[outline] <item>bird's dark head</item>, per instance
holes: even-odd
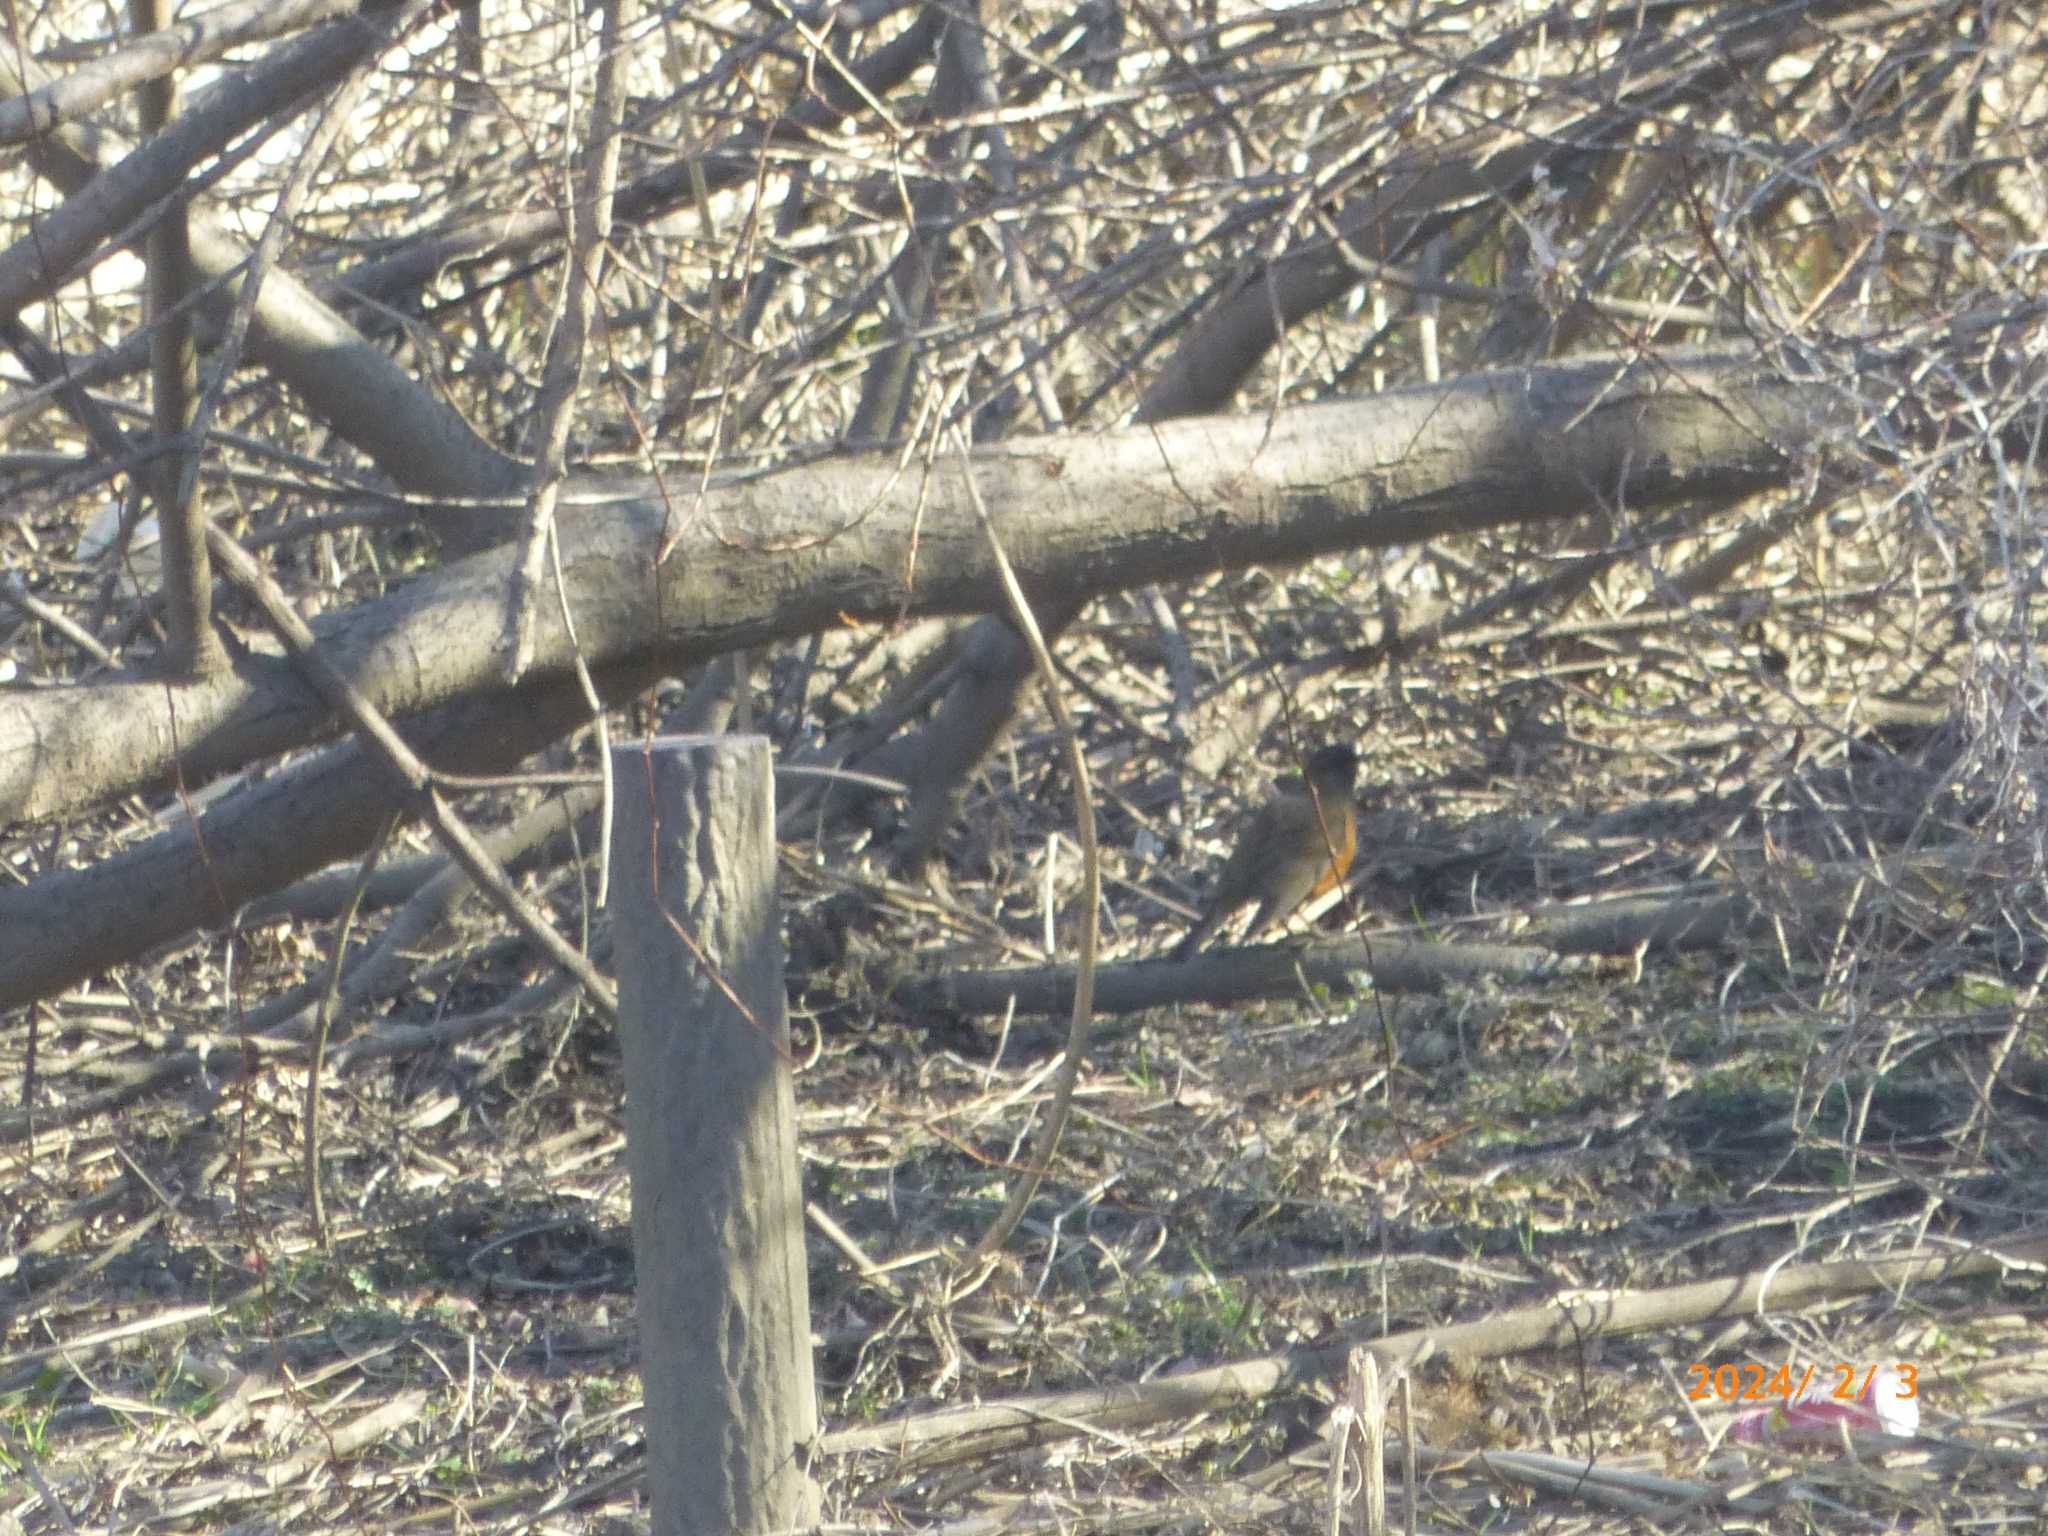
[[[1350,744],[1332,743],[1320,747],[1308,757],[1304,766],[1306,779],[1319,789],[1331,788],[1347,792],[1354,787],[1360,763],[1358,753]]]

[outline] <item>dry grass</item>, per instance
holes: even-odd
[[[1184,325],[1401,177],[1541,143],[1551,166],[1424,236],[1389,215],[1344,237],[1395,262],[1389,323],[1326,298],[1231,383],[1245,411],[1426,377],[1423,320],[1449,368],[1747,337],[1792,373],[1857,392],[1866,426],[1772,504],[1641,523],[1593,487],[1582,549],[1523,534],[1216,578],[1174,598],[1204,689],[1191,712],[1171,707],[1172,645],[1139,602],[1098,603],[1057,647],[1097,788],[1109,961],[1161,952],[1220,860],[1236,815],[1301,742],[1351,731],[1367,756],[1369,865],[1338,925],[1467,941],[1541,936],[1544,909],[1601,897],[1739,891],[1758,921],[1713,944],[1655,946],[1562,981],[1425,996],[1301,996],[1098,1020],[1070,1134],[1004,1265],[954,1300],[952,1258],[993,1219],[1048,1083],[1059,1025],[914,1014],[890,990],[900,977],[1036,958],[1048,901],[1072,925],[1067,793],[1044,716],[1028,712],[972,785],[930,892],[883,878],[899,808],[877,800],[785,845],[807,1197],[889,1275],[878,1282],[813,1230],[812,1299],[827,1431],[1047,1388],[1134,1382],[1340,1336],[1482,1318],[1583,1292],[2004,1240],[2043,1221],[2048,735],[2037,569],[2041,131],[2035,7],[1864,7],[1759,37],[1757,7],[1214,7],[1210,8],[1082,7],[1087,43],[1047,7],[989,7],[1017,192],[926,97],[928,71],[819,140],[800,184],[779,152],[712,195],[716,216],[622,219],[580,449],[602,461],[660,447],[674,485],[842,442],[897,331],[884,277],[910,184],[966,186],[914,383],[987,439],[1120,421],[1190,354]],[[333,1244],[320,1244],[302,1178],[304,1059],[243,1038],[243,1021],[326,964],[335,925],[302,920],[184,946],[0,1021],[0,1120],[27,1108],[34,1134],[0,1142],[0,1532],[645,1529],[618,1050],[475,905],[421,939],[405,989],[340,1021],[320,1147]],[[1527,1355],[1427,1361],[1415,1376],[1429,1530],[2034,1529],[2043,1500],[2043,1285],[2022,1270]],[[498,446],[526,441],[557,276],[547,239],[496,249],[501,216],[542,210],[586,121],[589,7],[491,7],[490,133],[469,132],[441,19],[384,77],[298,224],[284,264],[378,296],[355,316]],[[1075,1432],[1029,1451],[820,1457],[831,1520],[866,1529],[1325,1529],[1322,1384],[1173,1423]],[[237,378],[205,458],[211,511],[268,542],[295,600],[334,607],[382,592],[428,559],[422,535],[342,522],[313,544],[301,519],[385,484],[286,392]],[[816,62],[774,7],[665,7],[637,57],[627,175],[641,184],[785,120]],[[39,600],[146,666],[151,645],[78,539],[127,470],[54,410],[13,422],[1,554]],[[1791,1458],[1721,1446],[1729,1406],[1687,1398],[1694,1367],[1783,1362],[1916,1367],[1928,1437],[1909,1448]],[[838,636],[772,657],[761,722],[786,760],[851,736],[916,659],[855,666],[889,636]],[[99,860],[186,813],[167,795],[0,838],[0,864],[23,881]],[[96,277],[44,317],[74,363],[143,332],[135,283]],[[82,675],[74,641],[0,607],[0,684],[42,688]],[[119,7],[25,7],[23,51],[70,57]],[[1614,1491],[1476,1456],[1533,1451],[1697,1484]],[[259,155],[206,194],[229,224],[261,228],[281,171]],[[565,935],[604,945],[582,871],[525,875]],[[55,201],[16,157],[10,242]],[[377,285],[475,212],[475,244]],[[524,806],[510,790],[462,807],[483,828]],[[665,695],[617,722],[624,739],[657,723]],[[587,739],[546,766],[590,767]]]
[[[1795,573],[1765,569],[1769,623],[1697,616],[1646,632],[1524,636],[1425,652],[1386,672],[1251,667],[1205,703],[1201,731],[1284,686],[1307,733],[1349,721],[1368,755],[1374,855],[1357,920],[1454,939],[1512,932],[1537,905],[1718,879],[1750,889],[1769,921],[1742,939],[1547,986],[1352,1000],[1312,996],[1101,1020],[1061,1159],[1006,1262],[975,1292],[947,1303],[948,1258],[992,1219],[1044,1085],[1059,1026],[906,1016],[885,995],[890,967],[1003,964],[1037,943],[1048,838],[1065,820],[1049,739],[1028,720],[986,769],[947,851],[948,888],[923,902],[846,894],[887,808],[791,852],[788,879],[808,1198],[877,1261],[911,1260],[872,1283],[815,1230],[810,1248],[819,1381],[827,1429],[1038,1389],[1129,1381],[1365,1330],[1468,1320],[1596,1287],[1647,1288],[1770,1265],[2003,1237],[2042,1219],[2042,1031],[2034,991],[2040,870],[2011,835],[2037,737],[1993,728],[1981,702],[2014,695],[1945,637],[1937,596],[1802,607]],[[182,952],[36,1012],[35,1103],[50,1110],[210,1031],[217,1051],[208,1076],[8,1148],[8,1326],[0,1368],[0,1441],[10,1466],[0,1529],[624,1530],[644,1522],[618,1053],[606,1031],[560,1007],[429,1048],[343,1066],[328,1086],[323,1160],[334,1248],[316,1244],[299,1171],[303,1067],[289,1058],[241,1075],[225,997],[251,1005],[318,967],[333,933],[322,925],[251,935],[228,974],[220,942]],[[1890,1529],[2030,1518],[2041,1502],[2043,1288],[2022,1273],[1522,1357],[1431,1360],[1415,1377],[1426,1529]],[[1328,1392],[1315,1389],[1184,1421],[981,1458],[828,1456],[817,1465],[833,1520],[871,1528],[1006,1517],[1055,1525],[1320,1529]],[[1155,635],[1112,606],[1066,640],[1104,823],[1110,957],[1155,953],[1178,928],[1163,902],[1195,897],[1255,766],[1203,778],[1160,733]],[[1932,1442],[1889,1455],[1788,1457],[1718,1447],[1729,1405],[1686,1399],[1696,1364],[1913,1365]],[[1225,579],[1190,597],[1183,614],[1202,660],[1310,657],[1370,640],[1372,567]],[[533,979],[474,915],[436,943],[379,1023],[460,1021]],[[1631,1509],[1574,1480],[1536,1488],[1471,1455],[1527,1450],[1663,1475],[1759,1502],[1680,1515],[1668,1489]],[[1916,676],[1933,724],[1829,730],[1825,702]],[[1809,871],[1849,863],[1867,877],[1849,900],[1811,903]],[[1946,884],[1880,879],[1885,860],[1910,853],[1962,871]],[[17,1015],[0,1045],[18,1095],[31,1019]],[[553,875],[557,917],[576,932],[578,885]],[[1629,601],[1625,571],[1594,594],[1616,611]],[[1981,705],[1958,713],[1931,674]]]

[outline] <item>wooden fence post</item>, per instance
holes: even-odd
[[[757,1535],[815,1524],[819,1512],[804,1460],[817,1431],[802,1209],[775,868],[773,781],[768,743],[759,736],[667,737],[612,752],[616,783],[614,913],[649,1484],[653,1536]]]

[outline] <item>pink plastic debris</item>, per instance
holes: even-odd
[[[1833,1444],[1839,1440],[1838,1425],[1905,1436],[1917,1432],[1920,1418],[1917,1373],[1910,1377],[1888,1366],[1867,1369],[1854,1397],[1840,1395],[1824,1381],[1817,1381],[1788,1402],[1742,1414],[1732,1424],[1727,1440],[1735,1443],[1804,1444]],[[1843,1380],[1844,1388],[1854,1380]]]

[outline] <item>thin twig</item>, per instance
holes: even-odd
[[[385,819],[361,860],[348,902],[338,924],[314,1028],[306,1082],[304,1114],[304,1170],[314,1236],[323,1250],[332,1251],[318,1171],[320,1084],[348,940],[366,888],[402,816],[395,810]]]
[[[1058,686],[1049,651],[975,482],[965,436],[954,429],[964,486],[989,544],[1015,621],[1030,649],[1049,713],[1053,716],[1068,760],[1074,806],[1076,838],[1082,852],[1082,919],[1068,1037],[1064,1058],[1031,1156],[1000,1215],[968,1254],[965,1265],[977,1266],[1003,1246],[1014,1231],[1050,1164],[1069,1116],[1075,1083],[1087,1049],[1099,943],[1100,861],[1085,753]]]

